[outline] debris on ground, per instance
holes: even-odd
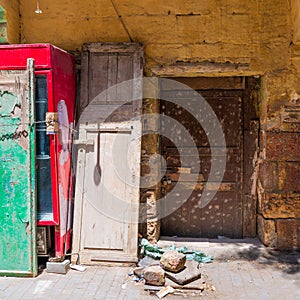
[[[185,267],[186,260],[186,256],[182,253],[180,253],[175,250],[169,250],[171,251],[166,251],[162,256],[160,260],[160,263],[164,270],[169,271],[176,273],[182,271]]]
[[[158,265],[160,264],[158,260],[156,260],[153,258],[149,256],[145,256],[139,260],[138,265],[140,267],[145,267],[149,266]]]
[[[48,261],[46,264],[46,268],[48,273],[65,274],[69,271],[70,267],[70,261],[68,260],[64,260],[63,262],[55,261],[57,262]]]
[[[47,260],[50,262],[64,262],[65,260],[65,255],[63,255],[61,256],[51,257]]]
[[[140,238],[139,243],[141,256],[137,267],[133,269],[128,275],[130,276],[130,280],[136,284],[144,284],[144,290],[155,294],[160,300],[169,294],[189,296],[192,295],[199,296],[204,291],[215,291],[215,287],[206,283],[206,276],[201,276],[201,266],[205,263],[211,262],[213,259],[211,256],[207,255],[200,251],[189,250],[187,247],[176,248],[175,246],[170,246],[166,248],[162,248],[155,245],[150,244],[147,239]]]
[[[70,266],[71,269],[76,270],[80,272],[82,272],[86,271],[87,267],[82,265],[72,264]]]
[[[143,277],[145,280],[146,284],[148,284],[158,286],[163,286],[165,283],[165,271],[159,266],[149,266],[151,267],[146,267],[143,271]]]
[[[185,285],[195,281],[201,278],[201,272],[199,267],[198,269],[198,263],[194,261],[187,261],[184,268],[181,272],[175,273],[166,271],[166,277],[173,281],[174,282],[180,285]]]
[[[174,293],[175,289],[170,286],[166,286],[166,287],[162,289],[156,293],[156,296],[160,299],[164,298],[165,296],[171,293]]]
[[[179,253],[181,253],[185,254],[186,258],[186,260],[194,260],[198,262],[208,263],[212,261],[213,257],[206,254],[200,251],[190,250],[185,246],[180,248],[177,248],[173,245],[167,248],[162,248],[156,245],[152,245],[147,239],[143,238],[140,241],[141,255],[143,256],[145,255],[150,257],[154,259],[161,259],[162,255],[166,252],[171,250],[175,250]]]
[[[133,274],[141,278],[143,277],[143,272],[145,268],[146,267],[137,267],[133,269]]]

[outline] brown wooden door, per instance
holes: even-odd
[[[179,143],[184,139],[180,132],[174,133],[173,141],[162,136],[161,152],[167,163],[166,179],[170,179],[162,185],[162,194],[167,195],[174,188],[176,184],[180,184],[180,192],[175,195],[179,198],[188,190],[192,193],[185,203],[173,213],[162,219],[161,235],[169,236],[200,237],[214,238],[218,236],[225,236],[233,238],[243,237],[242,183],[243,131],[243,89],[232,90],[225,84],[225,89],[215,89],[204,84],[205,90],[198,90],[214,111],[223,129],[226,142],[226,149],[222,148],[218,149],[220,156],[226,155],[226,169],[221,185],[214,197],[206,207],[200,209],[199,202],[205,185],[209,176],[211,165],[211,147],[205,132],[192,114],[172,102],[161,100],[161,113],[182,124],[193,138],[198,152],[197,156],[189,156],[191,145],[187,142]],[[178,90],[165,90],[162,86],[160,99],[180,98],[187,105],[196,100],[193,92]],[[190,183],[190,176],[196,172],[197,166],[199,175],[196,186]],[[179,152],[187,155],[184,166],[181,165]],[[169,126],[168,121],[162,121],[162,135]],[[195,80],[188,81],[184,82],[195,88],[195,85]],[[201,112],[200,105],[194,113]],[[181,172],[180,183],[176,182]],[[202,84],[196,85],[200,89]]]
[[[80,104],[81,121],[86,115],[89,122],[114,122],[127,121],[132,117],[140,114],[142,93],[141,82],[143,74],[143,49],[141,45],[134,43],[88,43],[83,46],[81,74]],[[129,81],[134,79],[136,81]]]

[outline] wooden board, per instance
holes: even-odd
[[[143,74],[143,49],[141,45],[133,43],[92,43],[84,45],[83,50],[81,72],[81,83],[80,104],[81,120],[86,117],[87,119],[92,116],[91,112],[82,114],[87,106],[91,103],[104,106],[109,105],[114,105],[116,109],[126,102],[130,105],[130,110],[127,115],[127,119],[136,115],[141,109],[141,101],[136,101],[132,102],[132,99],[141,100],[142,94],[142,90],[137,79],[142,78]],[[135,83],[121,84],[132,79],[136,79]],[[114,121],[118,122],[118,112],[114,117]]]
[[[240,83],[235,90],[226,89],[226,83],[221,84],[220,78],[217,84],[227,90],[211,89],[207,89],[198,91],[213,109],[223,129],[227,147],[222,149],[217,140],[211,137],[219,154],[214,159],[226,158],[226,167],[223,182],[210,203],[203,208],[199,207],[201,196],[209,175],[212,160],[210,144],[205,132],[194,116],[181,107],[169,101],[161,100],[161,112],[172,118],[162,122],[162,132],[169,129],[174,119],[187,128],[188,132],[192,137],[190,141],[186,140],[179,130],[172,141],[162,137],[162,153],[167,163],[167,176],[173,179],[172,184],[162,187],[162,193],[167,196],[177,183],[178,190],[174,197],[174,208],[190,191],[190,195],[184,204],[179,207],[176,211],[162,220],[162,235],[189,237],[207,237],[214,238],[220,235],[239,239],[243,234],[243,223],[242,212],[243,198],[242,194],[243,148],[243,91],[238,89],[244,88],[244,80],[238,78],[229,80],[229,88],[234,82]],[[189,105],[197,107],[195,91],[177,90],[168,89],[161,92],[161,99],[179,99]],[[191,168],[190,178],[194,175],[199,176],[196,185],[186,179],[180,180],[179,187],[176,179],[177,171],[179,167]],[[196,147],[197,156],[189,155],[189,147],[193,148],[193,142]],[[191,80],[191,87],[198,86],[195,78]],[[199,105],[195,112],[201,114],[202,109]],[[189,80],[185,78],[184,83],[189,85]],[[199,175],[194,172],[200,167]],[[181,166],[182,157],[185,165]],[[210,84],[214,81],[210,80]]]
[[[79,145],[78,166],[77,178],[81,180],[76,183],[75,212],[74,239],[73,250],[79,253],[81,263],[92,264],[103,261],[129,262],[137,260],[137,229],[139,198],[139,182],[135,179],[139,178],[140,144],[136,141],[140,132],[140,125],[132,122],[123,124],[123,129],[121,133],[115,128],[116,124],[112,123],[97,130],[94,126],[86,127],[80,138],[82,140],[85,136],[88,141],[94,141],[93,146]],[[98,151],[100,156],[100,176],[97,172],[96,166]],[[100,134],[100,143],[98,146],[98,134]],[[130,162],[129,153],[134,154],[131,158]]]
[[[140,113],[142,97],[141,83],[143,68],[143,55],[142,48],[139,44],[113,43],[85,44],[82,61],[82,74],[80,103],[81,111],[79,122],[79,134],[77,143],[77,162],[73,246],[72,252],[79,253],[80,262],[87,264],[110,263],[129,263],[137,261],[138,215],[139,211],[139,188],[141,141],[141,121],[132,119]],[[71,259],[76,261],[76,255]]]

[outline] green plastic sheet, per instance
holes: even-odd
[[[148,240],[143,238],[140,241],[141,254],[146,255],[154,259],[160,259],[165,252],[172,250],[176,250],[177,252],[185,254],[187,260],[194,260],[198,262],[204,263],[208,263],[212,261],[214,257],[207,255],[201,251],[189,250],[186,246],[179,248],[177,248],[173,245],[166,248],[162,248],[156,245],[154,245],[150,244]]]

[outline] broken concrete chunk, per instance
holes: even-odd
[[[62,262],[49,262],[49,260],[46,264],[47,272],[50,273],[65,274],[69,271],[70,267],[70,262],[69,260],[65,260]]]
[[[134,275],[138,276],[140,279],[143,275],[144,267],[135,267],[133,271]]]
[[[177,290],[202,290],[206,289],[206,284],[202,282],[202,279],[199,279],[191,283],[184,285],[180,285],[175,283],[166,276],[166,281],[165,285],[168,286],[170,286]]]
[[[160,262],[162,266],[165,270],[170,271],[176,273],[184,269],[185,264],[186,260],[186,256],[185,255],[174,250],[170,250],[172,251],[168,251],[163,254],[160,260]]]
[[[147,284],[158,286],[161,286],[165,284],[165,273],[163,269],[159,266],[149,266],[151,267],[146,267],[143,272],[144,278]]]
[[[166,277],[170,279],[174,282],[180,285],[185,285],[195,281],[201,278],[201,272],[199,268],[198,267],[199,263],[194,261],[187,261],[185,267],[181,272],[177,273],[170,272],[166,272]]]
[[[148,256],[145,256],[144,258],[139,261],[138,266],[141,267],[146,267],[150,266],[159,265],[159,260],[156,260]]]

